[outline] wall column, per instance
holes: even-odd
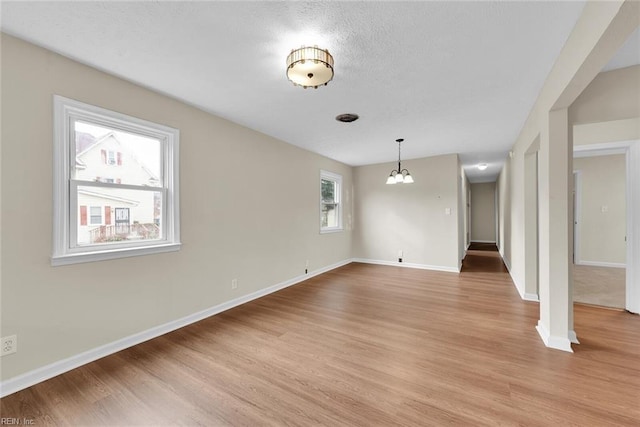
[[[569,225],[571,220],[569,174],[572,162],[572,149],[569,137],[568,120],[568,109],[550,110],[547,120],[543,120],[539,156],[539,237],[540,253],[539,260],[540,270],[539,283],[540,317],[536,329],[547,347],[572,352],[569,330],[573,328],[569,323],[573,313],[569,311],[573,301],[570,295],[571,269],[570,258],[571,254]]]
[[[524,299],[531,301],[538,301],[538,280],[539,268],[538,255],[539,251],[538,246],[538,151],[524,153],[524,196],[525,202],[524,215],[525,227],[524,245],[525,265],[524,263],[525,276]]]

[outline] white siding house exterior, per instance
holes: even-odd
[[[79,186],[77,196],[78,221],[77,244],[89,244],[113,241],[157,238],[162,214],[159,209],[161,192],[145,191],[113,187],[86,187]],[[156,187],[160,180],[122,144],[114,133],[110,132],[76,155],[75,176],[77,180],[91,181],[112,184],[129,184]]]

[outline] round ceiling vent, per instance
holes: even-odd
[[[341,122],[348,123],[356,121],[359,117],[357,114],[347,113],[345,114],[341,114],[337,116],[336,115],[336,120]]]

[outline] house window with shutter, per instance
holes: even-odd
[[[55,148],[54,175],[55,186],[54,203],[54,241],[52,264],[59,265],[179,250],[180,246],[179,233],[178,158],[179,134],[178,130],[54,95]],[[118,178],[104,178],[114,173],[116,165]]]
[[[112,151],[111,151],[103,149],[101,151],[101,157],[102,161],[104,164],[121,166],[122,164],[122,152]]]
[[[90,209],[90,224],[93,225],[101,225],[102,223],[102,207],[100,206],[91,206]]]

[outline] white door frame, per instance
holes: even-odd
[[[574,213],[573,222],[574,236],[573,259],[574,264],[579,264],[581,259],[580,249],[581,237],[580,233],[581,227],[577,226],[581,223],[582,195],[582,174],[581,170],[573,170],[574,184]],[[587,157],[585,156],[574,156],[575,157]]]
[[[627,219],[626,250],[626,310],[635,313],[640,313],[640,140],[623,141],[574,146],[574,158],[618,154],[624,154],[626,159],[626,215]]]

